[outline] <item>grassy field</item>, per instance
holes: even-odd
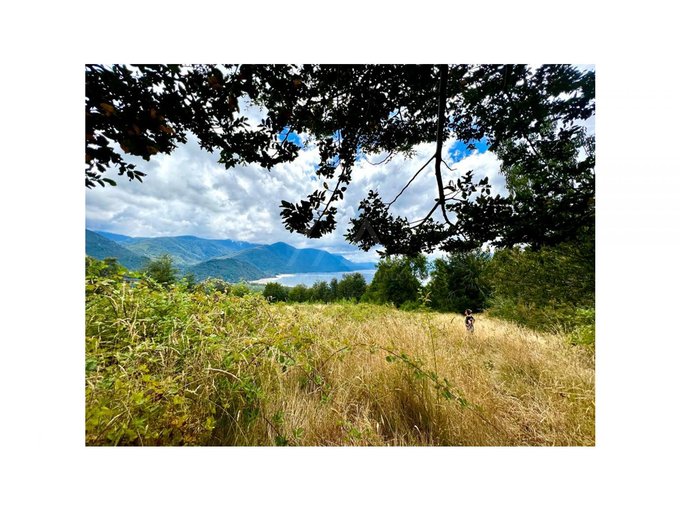
[[[343,304],[321,305],[270,305],[257,294],[240,297],[227,295],[112,285],[100,282],[88,288],[86,318],[86,445],[326,445],[594,445],[594,353],[592,347],[570,344],[564,335],[540,334],[478,314],[475,334],[466,334],[461,315],[403,311],[384,306]]]

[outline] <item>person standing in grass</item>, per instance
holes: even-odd
[[[474,325],[475,319],[472,315],[472,311],[470,309],[466,309],[464,313],[465,315],[465,326],[469,334],[470,333],[474,333]]]

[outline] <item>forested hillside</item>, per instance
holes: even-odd
[[[137,254],[115,242],[101,235],[86,229],[86,254],[97,259],[113,258],[117,259],[120,264],[131,270],[138,270],[143,268],[150,260],[148,257]]]
[[[210,260],[191,266],[190,271],[198,280],[203,280],[209,278],[220,278],[228,282],[237,282],[243,280],[255,280],[266,277],[271,275],[246,262],[232,258],[215,258]]]
[[[86,254],[98,259],[115,258],[125,267],[136,270],[140,269],[152,259],[168,255],[182,273],[192,273],[199,279],[214,277],[232,282],[262,278],[284,273],[328,272],[350,271],[375,267],[373,263],[354,263],[341,256],[316,249],[299,249],[284,243],[277,243],[270,245],[256,245],[252,243],[230,240],[204,239],[192,236],[137,238],[107,232],[99,233],[86,229]]]
[[[234,259],[250,263],[262,270],[273,274],[286,273],[319,272],[329,272],[350,271],[374,266],[371,264],[356,264],[338,255],[315,249],[298,249],[285,243],[274,243],[274,244],[253,248],[233,255]]]
[[[193,236],[178,236],[176,237],[160,237],[130,238],[123,241],[124,246],[134,252],[152,258],[167,254],[171,255],[176,264],[183,266],[188,266],[200,263],[213,258],[228,256],[242,250],[258,246],[251,243],[244,243],[227,240],[220,240],[204,239]]]

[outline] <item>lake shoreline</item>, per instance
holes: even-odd
[[[344,275],[358,273],[363,275],[367,283],[371,282],[377,269],[363,269],[359,270],[349,271],[327,272],[293,273],[278,274],[272,277],[267,277],[248,281],[248,283],[258,285],[265,285],[268,283],[278,283],[287,287],[293,287],[301,284],[310,286],[319,281],[324,281],[328,283],[334,278],[339,281]]]

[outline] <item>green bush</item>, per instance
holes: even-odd
[[[406,311],[421,311],[426,310],[426,307],[421,303],[417,301],[410,300],[400,304],[402,305],[398,308],[401,310]]]
[[[572,243],[535,250],[514,248],[496,251],[485,272],[485,278],[490,282],[492,290],[489,313],[494,316],[509,320],[538,330],[569,330],[587,326],[582,310],[592,309],[594,315],[595,289],[594,258],[593,246],[587,243],[579,244]]]
[[[87,256],[86,259],[86,276],[88,279],[99,278],[107,278],[120,281],[127,270],[123,266],[119,264],[116,258],[106,258],[102,260]]]
[[[238,297],[242,297],[252,292],[246,283],[242,282],[237,283],[233,284],[229,287],[229,292],[230,294]]]
[[[576,310],[575,317],[575,326],[572,332],[570,333],[569,338],[572,343],[578,345],[593,345],[595,342],[595,308],[582,308]]]
[[[305,302],[311,300],[311,294],[310,290],[304,284],[300,284],[291,288],[288,292],[288,300],[292,302]]]
[[[262,323],[262,313],[268,306],[261,294],[249,293],[241,297],[221,292],[188,291],[182,284],[165,288],[144,280],[134,287],[104,279],[95,279],[86,295],[86,444],[129,445],[182,445],[222,443],[231,444],[238,442],[234,435],[247,429],[260,412],[263,387],[269,379],[269,365],[278,362],[277,352],[289,351],[309,345],[309,334],[297,333],[293,324],[292,335],[279,337],[273,327]],[[263,333],[273,340],[267,345],[252,344],[251,338]]]
[[[308,301],[326,303],[332,301],[331,289],[327,282],[323,281],[319,281],[314,283],[308,292]]]

